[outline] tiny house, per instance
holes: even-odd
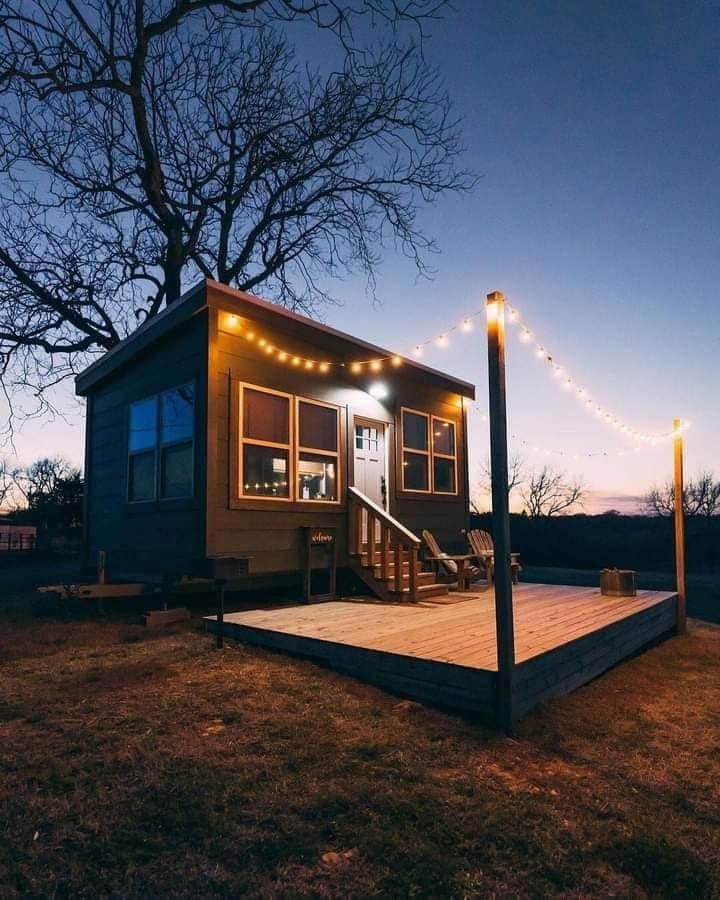
[[[218,577],[250,583],[295,576],[303,570],[306,528],[325,529],[336,537],[338,565],[353,568],[371,591],[382,596],[387,585],[415,593],[429,578],[416,570],[420,531],[430,529],[448,550],[460,546],[469,515],[466,404],[474,399],[474,386],[238,290],[205,280],[81,373],[76,380],[77,393],[87,398],[85,522],[84,557],[89,568],[104,550],[113,576],[154,579],[164,575]]]

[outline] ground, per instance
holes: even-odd
[[[672,640],[623,665],[570,696],[551,703],[524,720],[516,739],[507,739],[480,724],[404,701],[303,661],[231,643],[217,651],[198,621],[153,634],[124,616],[32,617],[20,595],[0,603],[0,896],[388,896],[549,896],[720,897],[720,627],[693,622],[689,636]]]

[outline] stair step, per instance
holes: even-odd
[[[417,581],[418,585],[422,585],[435,584],[435,576],[433,572],[417,572]],[[394,582],[394,572],[390,571],[388,574],[387,582],[392,586]],[[403,572],[402,579],[404,585],[408,585],[409,581],[409,573]],[[382,580],[379,569],[376,566],[376,570],[374,573],[374,577],[378,580]],[[370,572],[369,567],[365,567]]]
[[[448,586],[445,584],[440,584],[434,583],[432,584],[418,585],[417,591],[418,597],[429,597],[445,595],[449,594]]]
[[[417,590],[417,599],[423,599],[438,596],[444,596],[449,593],[448,586],[444,584],[433,583],[433,584],[418,585]],[[404,587],[402,593],[403,598],[408,596],[410,592],[408,587]],[[390,593],[395,596],[401,596],[401,593],[390,590]]]

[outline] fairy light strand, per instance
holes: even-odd
[[[597,419],[617,432],[635,442],[644,442],[653,445],[676,437],[678,432],[673,429],[663,432],[655,433],[633,428],[616,415],[609,411],[594,400],[589,390],[579,383],[557,359],[555,355],[542,343],[538,341],[535,333],[523,319],[518,308],[510,304],[506,304],[508,323],[518,328],[519,341],[523,346],[534,350],[535,357],[543,364],[548,366],[561,389],[576,398],[588,412],[595,415]],[[680,428],[680,433],[684,432],[691,424],[685,421]]]
[[[536,442],[530,441],[515,433],[511,433],[510,439],[514,444],[519,445],[535,457],[557,457],[574,460],[597,458],[617,458],[630,457],[646,449],[650,449],[660,445],[656,443],[647,447],[638,445],[626,450],[617,450],[608,448],[578,452],[545,447]],[[489,421],[488,415],[484,408],[476,404],[470,408],[478,413],[480,420],[484,423]]]
[[[481,309],[468,313],[444,330],[416,344],[409,354],[392,353],[382,356],[343,362],[307,357],[276,345],[257,333],[252,323],[241,324],[239,316],[229,315],[228,321],[233,331],[238,331],[248,342],[253,343],[269,357],[276,361],[297,368],[327,374],[333,368],[345,369],[355,376],[366,373],[379,374],[387,366],[398,368],[411,358],[420,359],[427,348],[433,346],[446,350],[451,345],[450,336],[458,333],[468,334],[474,331],[476,320],[487,312],[484,305]],[[655,433],[634,428],[595,401],[589,390],[579,383],[544,344],[539,342],[535,333],[524,320],[516,306],[506,303],[507,319],[511,326],[517,327],[519,342],[533,352],[536,358],[550,369],[560,389],[572,396],[602,423],[635,443],[640,442],[652,445],[674,438],[679,433],[674,430]],[[680,428],[681,434],[691,426],[684,421]],[[596,455],[608,455],[608,451],[598,451]]]

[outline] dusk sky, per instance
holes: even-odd
[[[481,307],[486,292],[501,289],[525,316],[539,339],[600,404],[638,429],[668,431],[674,415],[693,421],[687,443],[687,472],[719,468],[720,315],[717,305],[720,276],[720,11],[715,3],[480,3],[458,0],[455,12],[432,26],[425,53],[441,70],[463,121],[468,164],[482,176],[471,196],[449,197],[421,214],[426,229],[439,242],[435,279],[417,282],[412,265],[389,250],[378,281],[379,306],[371,307],[360,279],[332,286],[345,305],[325,312],[328,323],[403,353]],[[582,457],[589,452],[631,450],[633,444],[593,418],[513,337],[508,354],[512,443],[566,451],[570,456],[547,460],[584,478],[596,494],[587,510],[619,507],[671,473],[669,443],[624,457]],[[473,469],[487,453],[485,348],[481,331],[453,340],[449,349],[429,349],[423,361],[477,384],[479,407],[472,432]],[[82,461],[82,416],[68,389],[63,401],[69,421],[30,422],[15,439],[19,458],[23,463],[43,454],[62,453],[78,463]]]

